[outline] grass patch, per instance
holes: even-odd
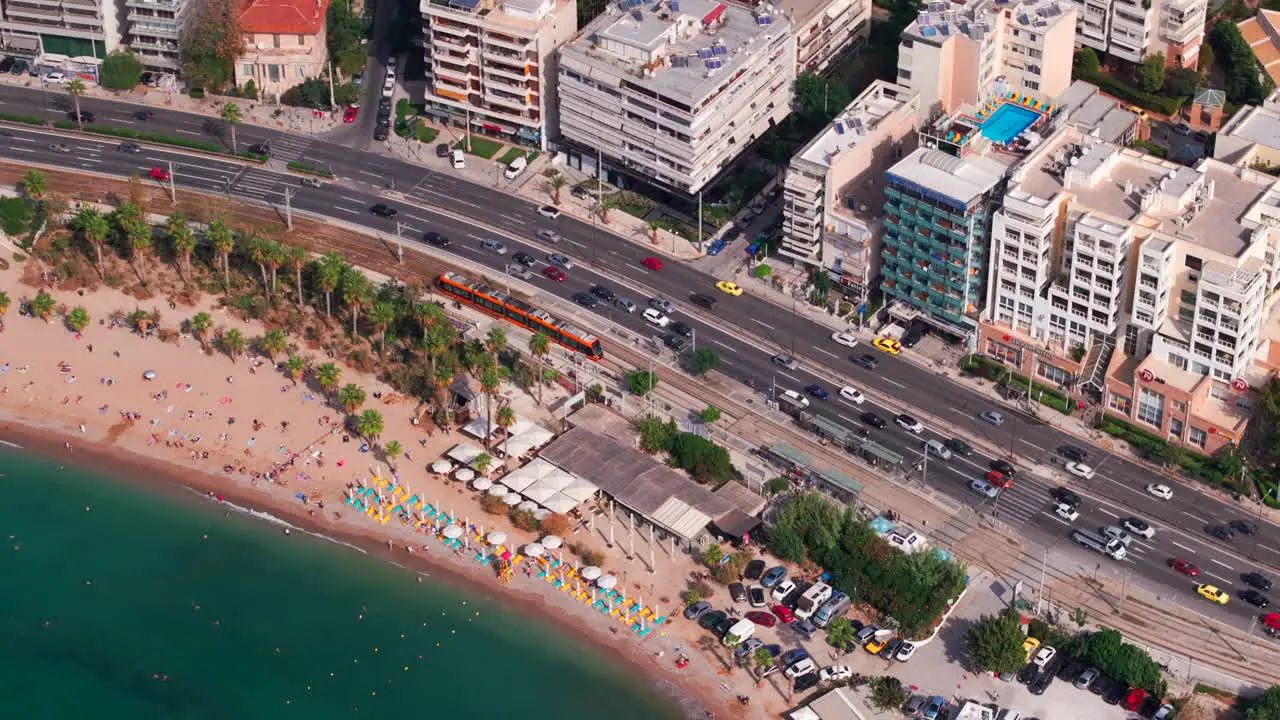
[[[37,126],[42,126],[46,123],[43,118],[27,115],[4,113],[0,113],[0,120]]]
[[[1135,139],[1131,142],[1131,146],[1137,149],[1141,149],[1154,156],[1163,159],[1167,158],[1168,154],[1166,149],[1149,141]]]
[[[497,161],[501,164],[508,165],[513,162],[517,158],[524,154],[524,151],[520,148],[516,147],[512,147]]]
[[[440,131],[435,128],[419,123],[414,129],[414,138],[419,141],[425,143],[432,143],[438,136]]]
[[[470,141],[470,150],[467,149],[467,142],[466,137],[460,140],[453,146],[457,149],[461,149],[473,155],[486,159],[491,159],[503,148],[503,143],[498,142],[487,138],[473,136]]]
[[[292,161],[287,164],[288,169],[294,171],[318,176],[328,178],[333,178],[334,174],[328,170],[315,167],[309,164],[296,161]]]
[[[1234,698],[1235,694],[1225,690],[1203,683],[1196,683],[1194,690],[1194,694],[1204,694],[1224,698]]]

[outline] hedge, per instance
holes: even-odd
[[[1102,90],[1122,100],[1162,114],[1172,116],[1178,114],[1183,100],[1165,97],[1144,92],[1121,79],[1102,72],[1090,72],[1076,66],[1073,73],[1076,79],[1083,80],[1098,86]]]
[[[333,178],[334,174],[327,169],[317,168],[308,164],[296,161],[291,161],[286,165],[289,170],[315,175],[328,178]]]
[[[964,357],[961,362],[962,371],[989,379],[998,384],[1003,384],[1019,388],[1028,388],[1028,378],[1013,372],[1001,364],[994,361],[987,357],[975,354]],[[1032,395],[1039,403],[1056,410],[1065,415],[1070,415],[1075,409],[1075,403],[1063,392],[1055,388],[1032,381],[1030,385]]]
[[[40,126],[44,126],[46,121],[42,118],[34,116],[4,113],[0,113],[0,120],[25,124]]]
[[[1102,420],[1102,431],[1127,442],[1145,458],[1161,459],[1164,449],[1169,445],[1168,441],[1149,431],[1129,423],[1110,414],[1106,414]],[[1237,489],[1235,482],[1223,476],[1223,471],[1217,459],[1193,451],[1182,445],[1178,465],[1187,475],[1232,489]]]
[[[83,128],[84,132],[126,139],[138,140],[223,155],[232,154],[224,147],[215,143],[147,132],[140,132],[129,129],[105,126],[87,125]],[[267,162],[268,156],[248,151],[241,151],[235,156],[259,162]],[[69,130],[81,130],[75,121],[60,120],[53,123],[54,128]]]

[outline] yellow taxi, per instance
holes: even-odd
[[[1200,584],[1195,586],[1197,593],[1201,596],[1208,600],[1225,606],[1230,600],[1229,594],[1213,585],[1204,584]]]
[[[874,655],[879,654],[885,647],[891,638],[887,637],[882,639],[879,639],[873,636],[864,646],[864,649],[868,652]]]
[[[1032,637],[1028,637],[1024,639],[1022,647],[1026,654],[1027,663],[1029,662],[1041,645],[1041,642],[1037,639]]]
[[[902,345],[899,341],[892,338],[882,337],[878,337],[873,340],[873,345],[881,350],[893,355],[897,355],[901,353],[902,349]]]
[[[739,296],[743,294],[744,290],[734,282],[726,281],[720,281],[716,283],[716,287],[723,292],[732,296]]]

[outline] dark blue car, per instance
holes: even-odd
[[[806,392],[817,399],[824,400],[828,399],[831,395],[823,387],[817,384],[811,384],[805,388]]]
[[[781,658],[781,664],[788,668],[810,656],[804,648],[795,648],[784,653]]]
[[[768,570],[761,579],[761,585],[766,588],[771,588],[783,580],[787,575],[787,571],[785,567],[777,566]]]

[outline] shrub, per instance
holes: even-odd
[[[0,120],[38,126],[42,126],[46,123],[44,119],[36,116],[6,113],[0,113]]]
[[[509,514],[510,519],[516,528],[529,532],[533,532],[539,530],[539,524],[531,511],[512,508]]]
[[[297,161],[290,161],[287,165],[289,170],[330,178],[334,177],[333,173],[326,169],[317,168],[309,164]]]
[[[499,496],[486,494],[481,499],[481,506],[483,511],[489,514],[500,515],[507,513],[508,507]]]
[[[130,50],[118,50],[109,53],[102,63],[101,78],[102,86],[110,89],[121,90],[130,90],[137,86],[141,79],[143,71],[143,65]]]
[[[756,278],[763,279],[770,277],[772,274],[772,267],[767,264],[760,264],[751,272]]]

